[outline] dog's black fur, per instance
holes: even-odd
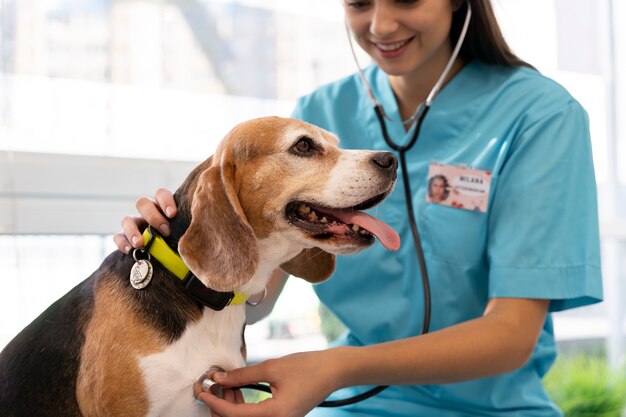
[[[153,259],[154,272],[151,284],[139,292],[129,285],[129,274],[134,261],[132,256],[117,251],[110,254],[93,274],[53,304],[18,334],[0,353],[0,415],[7,417],[81,417],[75,393],[82,348],[85,340],[84,331],[93,311],[96,286],[103,280],[117,280],[134,302],[138,314],[162,333],[168,341],[173,341],[180,337],[189,322],[200,314],[202,307],[187,296],[180,280],[164,268],[157,260]],[[191,187],[204,167],[204,163],[193,171],[175,195],[178,207],[178,215],[171,222],[172,234],[165,240],[175,250],[180,239],[191,222],[190,202],[186,200]],[[124,317],[111,317],[111,320],[124,320]],[[58,416],[58,410],[64,410],[63,416]]]

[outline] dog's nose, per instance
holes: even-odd
[[[397,170],[398,164],[397,159],[395,155],[389,152],[378,152],[373,156],[372,160],[376,166],[385,171],[389,172],[390,174],[395,175]]]

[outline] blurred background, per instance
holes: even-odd
[[[0,0],[0,349],[49,305],[96,269],[104,257],[114,249],[111,235],[119,229],[122,216],[135,213],[134,202],[139,195],[152,195],[158,186],[175,190],[192,167],[212,154],[218,141],[236,124],[250,118],[268,115],[289,116],[297,97],[356,70],[346,40],[341,0]],[[564,355],[598,358],[608,371],[623,375],[624,331],[626,208],[626,0],[493,0],[494,6],[507,40],[518,55],[568,88],[589,112],[599,194],[606,301],[602,304],[555,315],[556,335]],[[296,351],[322,348],[343,329],[319,303],[308,284],[292,278],[271,316],[246,331],[251,362]],[[360,61],[364,66],[368,59],[360,52]],[[579,368],[591,369],[585,361]]]

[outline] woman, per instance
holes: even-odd
[[[270,382],[274,398],[258,404],[243,404],[239,391],[227,391],[225,401],[207,393],[198,397],[220,416],[303,416],[337,389],[367,385],[391,385],[388,389],[361,403],[339,409],[314,409],[312,416],[560,416],[560,412],[542,388],[541,380],[557,355],[549,312],[595,303],[602,298],[595,185],[587,116],[581,106],[561,87],[515,56],[505,43],[488,0],[372,0],[360,1],[344,0],[346,22],[356,41],[375,61],[363,73],[388,115],[399,122],[386,122],[390,136],[400,143],[411,136],[411,117],[426,98],[449,59],[471,2],[473,15],[459,55],[423,123],[418,143],[407,153],[412,199],[421,235],[432,295],[432,316],[429,333],[420,335],[424,317],[422,286],[406,214],[403,185],[399,184],[376,214],[399,232],[404,243],[399,251],[391,254],[378,244],[359,255],[340,257],[334,277],[314,288],[319,297],[347,326],[350,332],[335,347],[324,351],[295,354],[215,376],[216,381],[230,388],[260,381]],[[344,148],[388,149],[360,78],[356,74],[323,87],[298,101],[294,116],[338,134]],[[488,193],[488,207],[472,211],[426,201],[429,170],[434,163],[457,172],[468,167],[490,179],[481,189]],[[168,224],[149,199],[141,198],[136,205],[143,218],[157,227]],[[155,200],[171,218],[176,212],[171,193],[160,189]],[[140,219],[125,218],[122,228],[138,247]],[[269,311],[286,278],[278,271],[273,279],[266,307]],[[118,247],[130,249],[130,242],[121,233],[115,237]],[[363,392],[363,388],[346,388],[347,394]]]
[[[444,175],[438,174],[429,178],[428,185],[428,197],[430,201],[436,203],[440,203],[446,200],[449,194],[449,184],[447,179]]]

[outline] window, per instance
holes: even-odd
[[[110,234],[118,230],[121,217],[134,212],[134,200],[162,186],[175,189],[195,164],[212,154],[218,141],[239,121],[265,115],[289,116],[296,98],[325,83],[352,73],[356,69],[347,45],[340,0],[297,1],[285,0],[206,0],[158,2],[143,0],[116,2],[108,0],[5,0],[0,3],[0,266],[0,346],[62,294],[89,275],[113,248]],[[626,7],[621,2],[582,0],[493,0],[506,37],[516,53],[565,86],[584,105],[590,115],[603,230],[607,284],[619,299],[626,229],[619,203],[625,196],[626,171],[625,126],[617,115],[624,113],[626,29],[615,23],[626,20]],[[271,317],[247,330],[251,359],[324,346],[316,299],[305,282],[292,279]],[[607,291],[608,303],[557,315],[557,336],[562,339],[603,338],[621,328],[623,315]],[[368,57],[357,51],[363,66]]]

